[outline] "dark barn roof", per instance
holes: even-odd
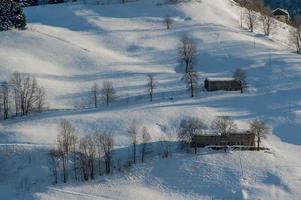
[[[289,12],[287,10],[279,8],[278,8],[274,10],[273,13],[273,14],[277,16],[278,15],[285,15],[289,16]]]

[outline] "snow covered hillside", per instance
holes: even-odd
[[[257,29],[255,34],[240,28],[240,9],[230,0],[196,0],[188,3],[172,4],[165,4],[163,0],[141,0],[124,4],[102,5],[84,5],[79,3],[41,6],[26,8],[25,12],[28,22],[27,30],[0,32],[0,79],[5,80],[15,71],[31,73],[37,77],[39,83],[46,89],[50,111],[25,117],[16,118],[1,122],[0,131],[0,144],[6,149],[6,144],[18,144],[22,150],[19,154],[11,156],[9,149],[1,156],[7,163],[0,167],[0,174],[6,174],[0,181],[0,193],[8,199],[62,199],[210,199],[299,199],[301,184],[301,161],[299,157],[301,150],[301,92],[301,57],[293,53],[294,48],[287,41],[288,27],[280,22],[271,37],[266,37]],[[200,117],[209,122],[215,117],[223,115],[232,116],[237,121],[240,129],[247,129],[249,120],[257,118],[266,120],[271,125],[273,132],[264,143],[272,150],[268,152],[234,152],[230,154],[203,151],[197,156],[177,154],[173,157],[162,161],[155,159],[146,164],[137,166],[128,173],[104,178],[88,184],[81,183],[62,185],[52,187],[47,179],[46,149],[55,143],[60,120],[69,119],[81,135],[93,134],[97,129],[112,133],[118,146],[126,146],[129,142],[125,135],[127,129],[134,119],[141,125],[149,128],[153,141],[157,141],[160,137],[170,133],[175,136],[181,119],[190,116]],[[197,68],[202,82],[206,77],[232,76],[233,71],[239,67],[247,71],[249,87],[245,94],[234,92],[199,92],[196,98],[189,98],[177,60],[177,50],[179,39],[184,35],[188,35],[196,41],[198,49],[198,61]],[[106,80],[113,81],[117,91],[118,100],[110,106],[102,106],[97,109],[87,108],[89,103],[89,91],[94,82],[101,83]],[[154,74],[158,83],[153,102],[149,102],[146,90],[146,82],[147,74]],[[35,174],[29,180],[31,188],[18,195],[14,195],[16,188],[15,183],[21,184],[29,174]],[[164,16],[171,16],[175,22],[171,30],[166,30],[163,20]]]

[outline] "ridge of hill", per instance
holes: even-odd
[[[5,162],[0,171],[4,178],[0,182],[0,193],[7,199],[127,199],[211,199],[296,199],[300,198],[301,176],[301,162],[299,158],[301,141],[299,131],[301,127],[301,106],[300,102],[301,58],[295,54],[287,38],[289,26],[279,23],[270,37],[265,37],[258,26],[254,34],[240,27],[240,8],[231,0],[206,0],[175,4],[165,4],[163,0],[141,0],[124,4],[98,5],[75,3],[29,7],[24,9],[28,22],[27,30],[21,31],[14,30],[0,33],[0,80],[5,80],[15,71],[34,74],[41,85],[46,88],[50,111],[33,115],[1,121],[0,132],[0,148],[7,149],[0,156]],[[80,136],[92,134],[97,130],[111,133],[115,140],[118,149],[126,148],[125,152],[131,152],[125,147],[130,145],[125,133],[132,122],[137,120],[139,130],[145,125],[149,130],[154,143],[170,134],[176,139],[178,126],[181,120],[188,117],[198,117],[209,123],[217,116],[230,115],[238,124],[240,129],[247,129],[249,120],[264,119],[270,124],[273,133],[264,140],[264,145],[272,150],[263,152],[213,152],[203,148],[197,156],[175,153],[173,157],[166,159],[156,157],[125,172],[99,178],[93,182],[60,184],[55,186],[50,186],[47,158],[47,152],[56,141],[59,122],[63,119],[69,120],[75,127]],[[177,50],[179,39],[184,35],[188,35],[196,42],[198,49],[198,64],[196,68],[201,83],[206,77],[232,76],[233,71],[239,67],[247,72],[249,87],[245,94],[234,92],[199,92],[196,98],[189,98],[177,59]],[[90,108],[89,90],[96,81],[100,86],[105,79],[113,82],[119,99],[109,107],[105,106],[95,109]],[[153,102],[149,102],[145,87],[147,74],[154,74],[158,83]],[[166,15],[171,16],[174,22],[172,29],[167,30],[162,21]],[[12,154],[7,145],[12,145],[19,154]],[[27,182],[31,188],[23,187]]]

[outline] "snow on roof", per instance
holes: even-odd
[[[206,79],[209,81],[232,81],[236,79],[232,77],[231,77],[211,77]]]
[[[285,9],[280,8],[276,8],[273,12],[274,14],[276,11],[280,11],[288,15],[289,16],[290,16],[289,11]]]
[[[221,134],[216,132],[215,130],[208,129],[206,130],[202,130],[198,131],[195,133],[196,135],[209,136],[220,136]],[[250,134],[251,132],[247,130],[243,129],[239,129],[236,131],[229,134],[234,135],[241,135]]]

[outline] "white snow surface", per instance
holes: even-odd
[[[231,77],[211,77],[206,79],[209,81],[232,81],[236,79],[232,77]]]
[[[165,4],[163,0],[140,0],[123,4],[104,5],[73,3],[38,6],[24,9],[29,24],[24,31],[14,30],[0,33],[0,80],[7,80],[11,73],[16,71],[35,74],[39,83],[47,90],[49,111],[25,117],[19,117],[1,122],[0,130],[1,158],[3,162],[0,166],[0,199],[39,199],[43,200],[66,199],[159,199],[300,199],[301,177],[301,136],[300,132],[301,126],[301,57],[293,53],[294,47],[289,44],[287,37],[289,28],[280,21],[270,37],[265,37],[258,27],[254,34],[240,27],[240,9],[232,0],[202,0],[176,4]],[[51,185],[47,164],[47,150],[55,144],[59,120],[68,119],[75,126],[79,135],[93,134],[97,130],[102,130],[112,134],[118,147],[127,146],[129,142],[125,134],[128,127],[134,120],[138,122],[140,128],[147,126],[154,142],[166,134],[173,134],[174,138],[181,119],[191,116],[201,118],[210,123],[214,117],[223,115],[232,116],[238,123],[240,129],[247,129],[249,121],[257,118],[267,120],[273,132],[265,139],[264,144],[271,151],[259,152],[240,152],[236,151],[227,153],[201,150],[197,156],[183,153],[176,153],[169,159],[153,158],[124,172],[99,178],[92,182]],[[179,39],[186,34],[195,40],[198,48],[198,64],[196,68],[202,81],[209,77],[230,77],[235,69],[239,67],[247,71],[249,87],[244,95],[239,92],[199,92],[196,98],[191,99],[185,91],[186,86],[182,79],[182,69],[178,66],[177,51]],[[101,85],[104,80],[113,80],[119,99],[109,107],[103,105],[97,109],[89,108],[89,91],[94,81]],[[150,104],[146,90],[147,74],[154,74],[157,82],[154,101]],[[167,30],[162,20],[167,15],[174,19],[172,30]]]

